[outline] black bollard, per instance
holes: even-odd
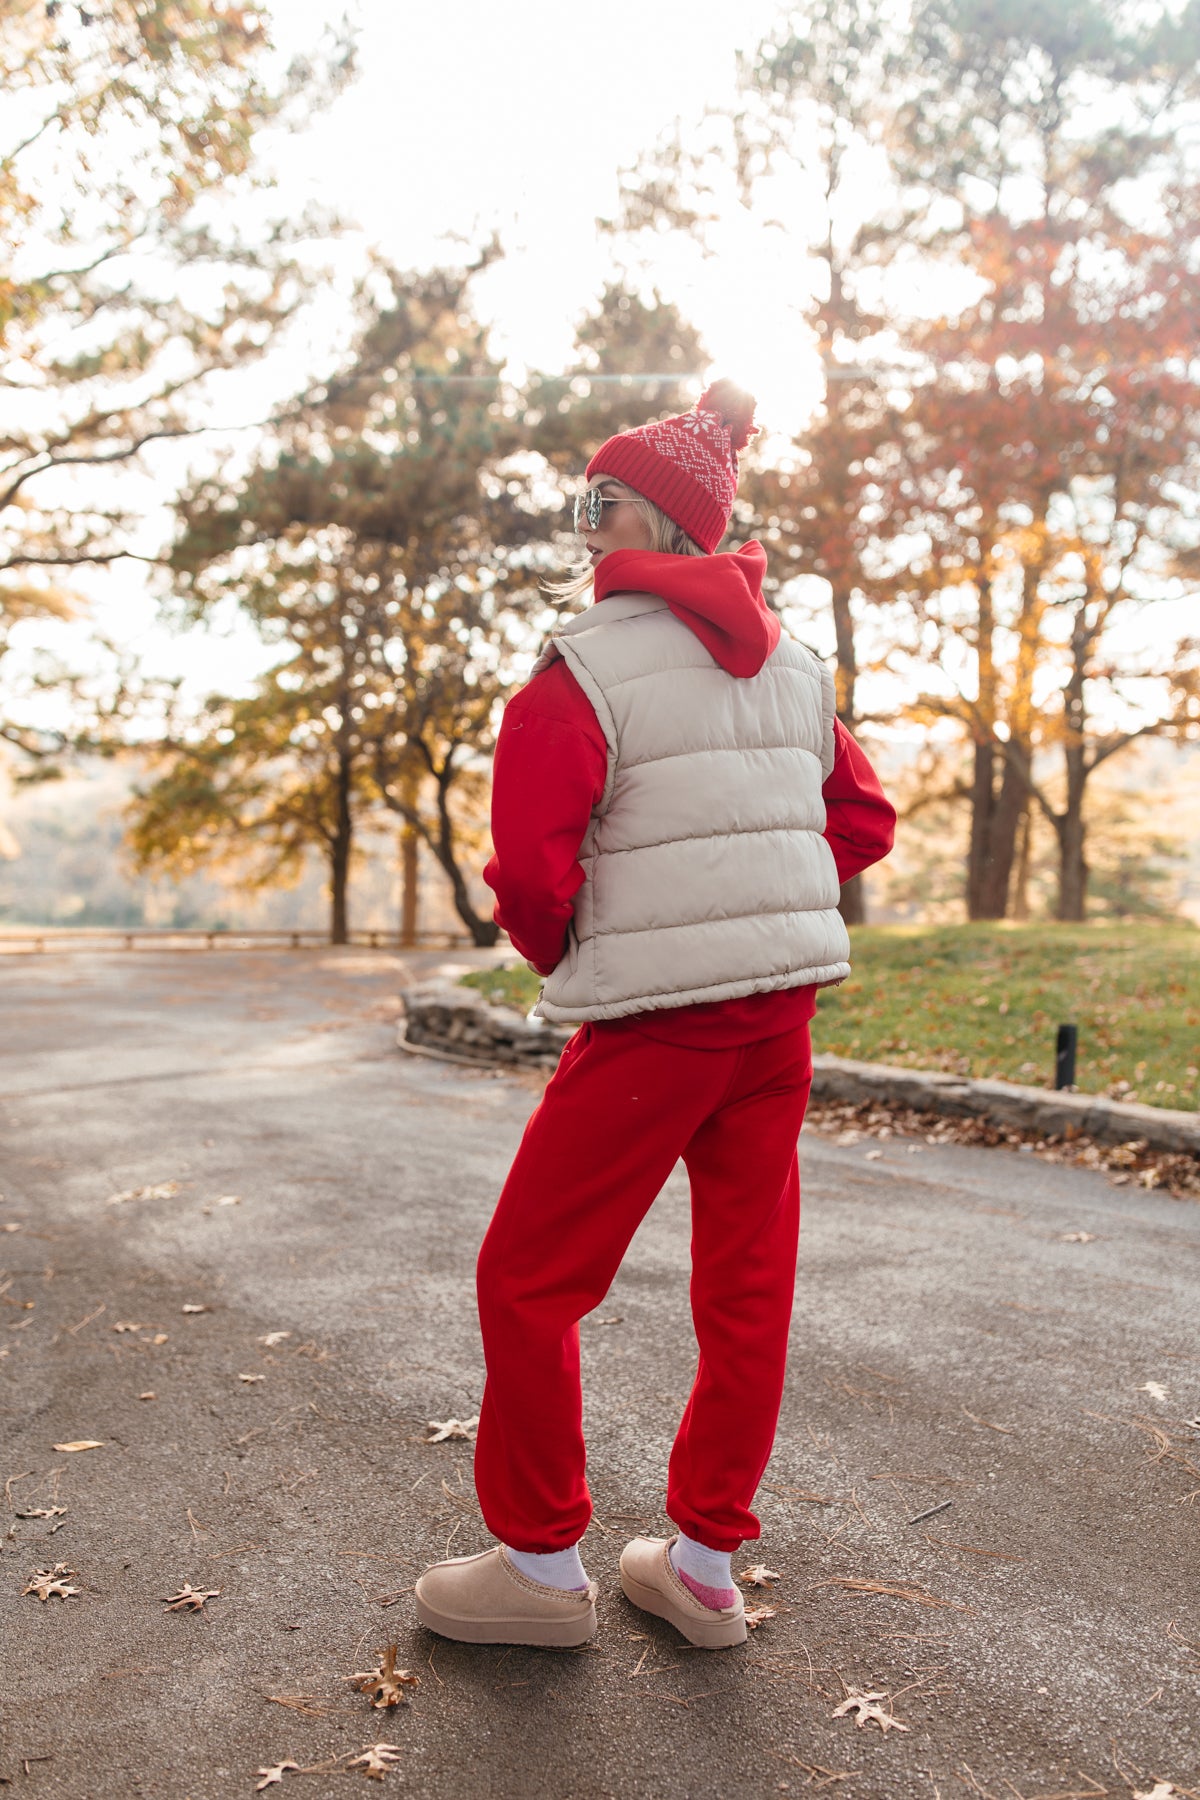
[[[1057,1029],[1055,1057],[1055,1076],[1054,1085],[1057,1090],[1074,1087],[1078,1034],[1078,1028],[1072,1024],[1060,1024]]]

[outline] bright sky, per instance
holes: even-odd
[[[304,132],[267,147],[278,176],[278,208],[298,212],[313,199],[332,207],[360,228],[330,250],[348,276],[374,244],[403,268],[459,259],[497,230],[507,255],[481,279],[475,301],[512,363],[554,370],[571,358],[575,327],[613,271],[614,243],[596,231],[596,218],[616,212],[619,171],[678,124],[695,131],[706,107],[725,107],[734,96],[736,52],[753,48],[784,14],[783,0],[748,0],[702,12],[691,0],[605,0],[597,7],[563,6],[560,0],[439,0],[351,0],[359,37],[359,77],[350,89]],[[819,373],[802,316],[806,293],[806,247],[801,231],[784,231],[734,206],[722,220],[711,257],[664,242],[652,279],[699,329],[714,359],[709,374],[731,374],[758,395],[761,423],[789,433],[801,429],[820,394]],[[185,674],[192,694],[243,684],[278,658],[243,628],[174,635],[163,628],[140,566],[123,565],[87,578],[92,624],[139,654],[146,674]],[[314,48],[332,10],[325,0],[269,0],[276,38],[285,57]],[[148,549],[162,532],[164,487],[213,446],[164,449],[143,487]],[[16,630],[23,653],[46,645],[77,666],[86,659],[87,626],[32,622]],[[333,352],[345,320],[333,294],[314,312],[308,356],[318,364]],[[264,378],[242,374],[226,393],[231,419],[260,415]],[[292,391],[312,372],[303,355],[273,359],[270,374],[279,395]],[[804,195],[792,192],[780,203],[787,221],[804,219]]]
[[[748,0],[702,13],[691,0],[606,0],[599,8],[565,7],[557,0],[523,0],[502,8],[490,0],[354,0],[349,11],[358,28],[360,74],[351,88],[304,132],[268,146],[282,211],[321,201],[361,228],[331,251],[348,272],[374,244],[403,268],[459,260],[496,230],[507,254],[479,282],[475,303],[512,363],[554,370],[572,356],[575,327],[613,271],[614,246],[595,226],[617,209],[619,171],[680,121],[687,127],[734,96],[736,51],[753,48],[783,13],[782,0]],[[819,375],[801,316],[804,246],[741,212],[722,225],[715,257],[666,246],[653,279],[699,329],[713,357],[712,374],[730,374],[759,395],[759,418],[769,428],[797,430],[820,397]],[[138,651],[148,674],[186,673],[192,692],[243,682],[276,659],[243,630],[229,637],[194,631],[184,640],[161,627],[140,567],[85,577],[95,626]],[[285,57],[314,48],[333,10],[322,0],[272,0],[273,34]],[[164,483],[181,478],[198,451],[184,446],[162,451],[143,490],[150,549],[160,522]],[[32,622],[17,629],[22,652],[47,646],[77,663],[85,655],[86,626]],[[333,301],[315,312],[309,353],[320,362],[339,332],[341,318]],[[229,415],[250,418],[261,409],[260,381],[242,374]],[[312,371],[291,359],[273,359],[271,379],[289,392]]]
[[[495,324],[498,342],[517,363],[560,368],[572,353],[574,326],[612,268],[613,245],[597,234],[595,220],[617,210],[619,170],[681,120],[686,128],[710,105],[726,105],[734,94],[736,50],[753,48],[783,13],[782,0],[748,0],[703,12],[686,0],[605,0],[599,7],[563,6],[560,0],[520,0],[514,5],[454,0],[436,6],[405,0],[358,0],[361,74],[353,89],[286,152],[287,177],[358,218],[366,235],[404,267],[462,254],[452,236],[477,244],[496,229],[507,254],[480,286],[479,305]],[[665,290],[699,326],[719,368],[757,389],[766,424],[799,425],[818,393],[811,366],[800,389],[792,368],[805,337],[796,309],[799,248],[782,242],[782,234],[747,219],[731,223],[717,258],[666,256],[658,275]],[[329,9],[315,0],[292,0],[276,7],[277,34],[285,44],[318,34]]]

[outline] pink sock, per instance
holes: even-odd
[[[690,1592],[705,1606],[713,1610],[724,1610],[734,1606],[738,1593],[732,1584],[731,1554],[714,1551],[680,1533],[669,1549],[669,1560],[677,1575]]]
[[[731,1588],[727,1589],[715,1588],[696,1581],[684,1569],[677,1569],[676,1573],[683,1584],[703,1605],[713,1610],[726,1610],[734,1605],[736,1598],[736,1590]]]

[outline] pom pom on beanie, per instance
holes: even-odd
[[[730,429],[732,450],[736,453],[740,451],[757,431],[753,418],[756,403],[754,398],[728,378],[722,378],[710,386],[702,395],[697,403],[697,410],[714,413]]]
[[[707,389],[691,412],[648,424],[607,439],[586,467],[588,481],[604,474],[619,479],[655,504],[709,554],[714,551],[728,529],[738,479],[738,454],[755,432],[753,398],[729,379],[720,379]]]

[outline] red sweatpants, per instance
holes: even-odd
[[[760,1532],[751,1504],[773,1444],[781,1397],[794,1286],[799,1219],[797,1140],[812,1079],[808,1026],[735,1048],[702,1050],[666,1044],[632,1031],[585,1026],[572,1039],[525,1132],[478,1258],[478,1295],[487,1374],[476,1448],[475,1478],[484,1519],[494,1536],[517,1550],[548,1553],[580,1540],[591,1516],[581,1419],[578,1321],[601,1302],[640,1223],[681,1155],[689,1173],[692,1198],[692,1311],[699,1351],[698,1370],[670,1459],[666,1512],[682,1531],[713,1549],[731,1551]]]

